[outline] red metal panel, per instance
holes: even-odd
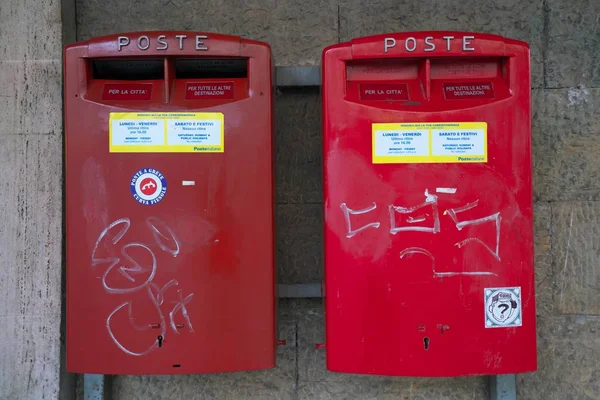
[[[323,106],[325,214],[325,275],[327,368],[332,371],[353,373],[418,376],[444,376],[517,373],[536,370],[536,354],[532,208],[529,47],[524,43],[492,35],[461,32],[414,32],[367,37],[328,47],[323,54]],[[363,83],[384,85],[391,81],[408,86],[410,98],[404,101],[370,101],[361,96]],[[448,95],[449,86],[460,86],[463,93]],[[377,158],[386,150],[390,157]]]
[[[101,37],[67,47],[65,55],[67,287],[67,367],[70,372],[112,374],[176,374],[265,369],[275,366],[275,293],[273,252],[272,107],[271,56],[268,44],[223,35],[188,32],[142,32]],[[109,152],[109,118],[113,112],[194,113],[213,113],[224,120],[224,152]],[[178,59],[215,58],[245,59],[249,73],[246,77],[222,78],[178,78],[175,65]],[[148,76],[141,80],[111,80],[95,75],[90,60],[159,60],[159,76]],[[231,95],[186,99],[188,83],[226,84]],[[151,137],[162,122],[152,119],[138,123],[142,130],[131,134]],[[146,90],[144,95],[104,97],[108,90],[120,87]]]

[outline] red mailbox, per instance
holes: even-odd
[[[536,348],[533,255],[529,48],[526,43],[493,35],[461,32],[418,32],[371,36],[328,47],[323,54],[323,102],[324,146],[326,342],[329,371],[385,375],[436,376],[515,373],[536,370]]]
[[[225,35],[189,32],[141,32],[101,37],[66,47],[65,56],[67,294],[67,369],[72,372],[111,374],[176,374],[265,369],[275,366],[275,298],[273,245],[272,89],[270,48],[267,44]]]

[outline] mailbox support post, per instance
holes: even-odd
[[[321,284],[278,284],[278,298],[321,298],[323,297]]]
[[[286,67],[282,66],[278,66],[276,69],[276,85],[279,87],[312,87],[321,85],[321,70],[319,66]]]
[[[84,374],[84,400],[111,400],[111,395],[110,384],[109,382],[110,378],[108,375],[96,374]]]
[[[490,379],[490,400],[516,400],[516,374],[505,374],[503,375],[491,375],[489,379]]]

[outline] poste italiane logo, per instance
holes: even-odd
[[[133,176],[130,183],[130,190],[135,200],[139,203],[145,205],[153,205],[158,203],[163,200],[167,190],[167,182],[163,174],[158,170],[151,168],[143,168],[136,172]]]

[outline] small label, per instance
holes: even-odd
[[[462,129],[432,129],[432,156],[452,156],[456,155],[468,157],[480,157],[479,161],[483,161],[485,141],[484,129]]]
[[[450,100],[461,99],[490,99],[495,97],[492,82],[473,82],[469,83],[448,83],[443,85],[445,98]]]
[[[487,162],[487,122],[460,122],[456,123],[372,123],[373,147],[372,159],[374,163],[452,163]]]
[[[198,83],[187,83],[186,88],[186,92],[185,99],[230,99],[234,97],[234,82],[200,82]]]
[[[383,129],[376,131],[375,150],[375,156],[389,157],[412,156],[422,156],[427,157],[429,154],[429,131],[420,129],[404,130],[396,130],[392,129],[388,130]]]
[[[408,88],[406,84],[360,84],[360,99],[363,100],[390,101],[394,101],[409,100]]]
[[[215,120],[196,120],[191,119],[187,120],[167,120],[168,142],[171,145],[183,145],[204,146],[208,147],[211,146],[216,148],[220,146],[221,140],[221,125],[219,121]]]
[[[484,288],[485,319],[485,328],[511,327],[517,327],[522,325],[521,304],[521,287],[508,287],[504,288]]]
[[[457,188],[449,188],[443,187],[440,187],[436,188],[436,193],[454,194],[457,192]]]
[[[130,190],[135,201],[144,205],[153,205],[158,203],[163,200],[167,190],[167,183],[163,174],[158,170],[151,168],[143,168],[136,172],[133,176],[130,182]]]
[[[124,100],[128,101],[139,100],[151,100],[152,84],[105,84],[104,86],[102,98],[104,100]]]
[[[109,124],[109,152],[132,153],[191,152],[224,152],[224,113],[182,113],[170,112],[168,113],[110,113]]]
[[[117,148],[122,147],[132,148],[136,146],[160,146],[164,145],[164,141],[165,121],[159,120],[121,119],[123,120],[111,121],[113,133],[111,136],[111,151],[113,147]]]

